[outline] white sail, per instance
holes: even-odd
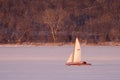
[[[67,63],[72,63],[73,61],[73,52],[69,57],[67,61]]]
[[[70,56],[67,61],[67,63],[80,63],[81,59],[81,51],[80,44],[78,38],[76,38],[75,44],[74,51]]]
[[[76,38],[74,51],[74,58],[73,62],[76,63],[80,63],[81,59],[81,49],[80,44],[78,38]]]
[[[76,38],[75,42],[74,51],[70,56],[67,61],[66,65],[70,65],[68,66],[73,65],[91,65],[91,64],[84,61],[81,61],[81,49],[80,44],[78,38]]]

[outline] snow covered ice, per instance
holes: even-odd
[[[120,80],[120,47],[118,46],[82,46],[82,56],[84,57],[81,59],[86,61],[92,63],[92,66],[66,66],[65,64],[67,59],[69,55],[73,50],[73,46],[35,46],[26,46],[28,47],[18,46],[14,47],[10,46],[9,47],[1,46],[0,49],[0,80]]]

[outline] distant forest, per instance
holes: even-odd
[[[94,43],[96,44],[100,42],[120,42],[120,0],[0,0],[0,42],[1,44],[16,43],[32,42],[39,43],[52,43],[65,42],[65,43],[69,42],[73,42],[76,36],[79,37],[80,41],[83,42],[90,43]]]

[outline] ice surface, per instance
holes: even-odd
[[[17,46],[19,47],[0,47],[0,80],[120,80],[120,47],[118,46],[82,46],[82,60],[92,63],[92,66],[67,66],[65,65],[66,61],[70,54],[73,50],[73,46],[51,46],[29,47]]]

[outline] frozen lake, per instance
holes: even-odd
[[[0,49],[0,80],[120,80],[120,47],[118,46],[82,46],[82,60],[92,63],[92,66],[67,66],[65,65],[66,61],[70,54],[73,50],[73,46],[48,46],[32,47],[34,46],[28,47],[19,46],[17,47],[7,47],[1,46]]]

